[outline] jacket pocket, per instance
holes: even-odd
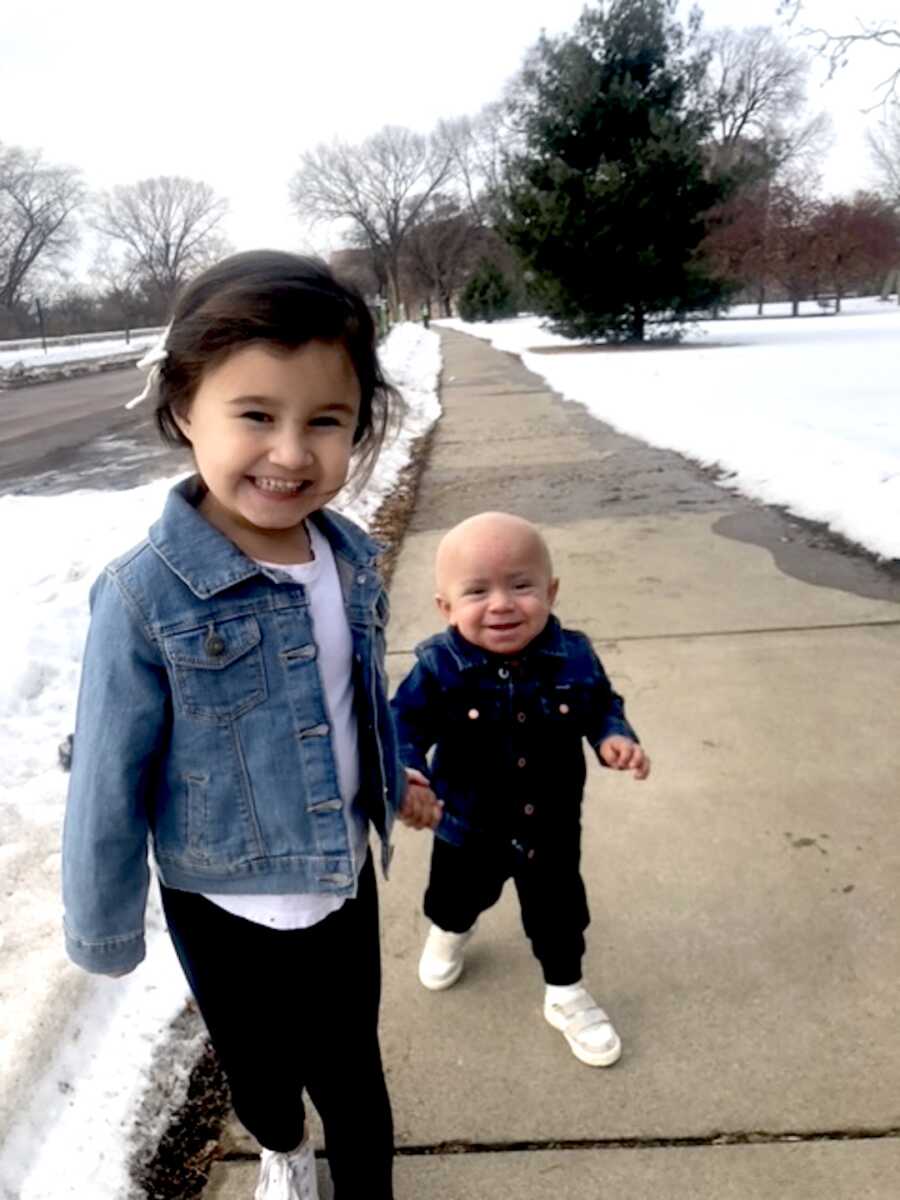
[[[241,617],[209,622],[202,627],[170,635],[163,639],[164,651],[172,672],[177,708],[184,715],[193,719],[227,724],[266,700],[267,694],[259,625],[255,617]]]

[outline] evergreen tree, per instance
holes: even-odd
[[[699,98],[705,60],[695,46],[699,13],[685,30],[673,16],[676,0],[606,0],[585,10],[572,34],[553,39],[544,35],[528,56],[513,103],[526,148],[510,165],[503,232],[534,276],[534,288],[557,329],[574,336],[642,341],[648,316],[678,320],[719,300],[721,285],[710,277],[696,251],[706,232],[704,214],[724,196],[725,186],[705,169],[702,145],[709,129],[709,115]]]
[[[496,264],[484,258],[464,289],[459,300],[459,309],[461,317],[468,321],[491,321],[499,317],[513,316],[516,311],[515,300],[511,286]]]

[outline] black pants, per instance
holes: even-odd
[[[434,837],[430,876],[424,900],[425,915],[444,931],[460,933],[470,929],[479,915],[498,901],[507,878],[512,878],[519,898],[523,927],[548,984],[565,986],[581,979],[581,962],[585,948],[583,933],[590,921],[584,885],[579,871],[580,847],[574,838],[562,846],[536,849],[532,859],[513,847],[481,840],[460,848]]]
[[[233,1104],[239,1119],[265,1148],[285,1152],[295,1149],[302,1140],[305,1118],[302,1097],[304,1086],[322,1119],[336,1200],[392,1200],[393,1120],[382,1068],[377,1028],[381,981],[377,891],[371,854],[361,874],[358,896],[309,929],[277,931],[230,914],[198,894],[161,888],[171,938],[230,1086]]]

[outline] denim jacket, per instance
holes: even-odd
[[[144,955],[144,914],[149,878],[147,846],[149,836],[160,878],[169,887],[198,892],[245,893],[327,892],[351,897],[357,888],[350,838],[340,793],[306,592],[284,573],[254,563],[197,512],[198,482],[195,477],[175,486],[146,540],[108,566],[91,591],[92,618],[83,663],[63,844],[63,890],[67,950],[72,960],[89,970],[114,974],[134,967]],[[333,548],[352,638],[362,787],[357,801],[382,838],[382,868],[388,870],[390,829],[405,786],[387,699],[384,660],[388,601],[374,563],[377,547],[355,524],[331,511],[311,517]]]
[[[527,853],[537,843],[578,834],[585,769],[583,738],[595,749],[610,735],[619,734],[639,740],[625,717],[623,699],[613,691],[603,667],[586,635],[563,628],[552,615],[542,633],[516,657],[497,656],[469,643],[452,627],[416,646],[417,663],[398,688],[392,704],[403,764],[424,772],[445,808],[435,834],[458,846],[480,835],[498,836]],[[433,746],[434,752],[430,768],[426,759]]]

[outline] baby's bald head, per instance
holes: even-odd
[[[439,594],[444,592],[461,570],[483,560],[497,561],[515,555],[533,556],[549,580],[552,575],[552,563],[547,545],[536,527],[521,517],[501,512],[484,512],[473,516],[456,525],[443,537],[438,547],[435,565],[436,584]]]
[[[438,607],[449,623],[456,626],[466,639],[489,650],[504,653],[517,653],[545,627],[559,584],[553,577],[551,557],[545,541],[536,527],[519,516],[489,511],[469,518],[451,529],[442,539],[437,550],[435,569]]]

